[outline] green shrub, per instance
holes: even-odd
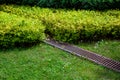
[[[112,13],[112,11],[105,12],[90,11],[82,10],[80,11],[63,11],[56,13],[50,15],[43,19],[43,23],[47,26],[46,29],[46,33],[48,34],[55,39],[64,41],[69,42],[77,42],[81,40],[85,41],[89,41],[105,39],[120,39],[120,14],[117,14],[118,11],[116,11],[117,17],[115,14],[114,16],[115,12]],[[111,12],[111,14],[109,13]]]
[[[0,7],[2,12],[3,11],[6,12],[10,14],[14,14],[29,19],[29,18],[34,20],[41,21],[46,27],[45,31],[47,35],[48,35],[55,39],[64,41],[69,42],[73,42],[73,43],[77,42],[81,40],[86,41],[106,39],[106,38],[113,39],[120,39],[120,11],[118,10],[99,11],[79,10],[78,11],[74,10],[56,9],[52,9],[44,8],[24,6],[10,5],[1,5]]]
[[[19,16],[27,18],[40,19],[44,17],[45,16],[49,15],[50,12],[51,14],[52,10],[50,9],[37,7],[33,6],[35,7],[25,6],[11,5],[0,5],[0,11],[2,11],[8,13],[14,14]]]
[[[26,19],[21,17],[15,16],[17,15],[10,14],[0,11],[0,45],[1,47],[5,47],[12,46],[21,45],[25,43],[27,43],[25,44],[38,42],[42,41],[45,38],[44,33],[44,27],[41,23],[41,22],[36,20],[30,19]]]

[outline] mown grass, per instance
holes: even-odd
[[[107,69],[103,67],[88,61],[82,58],[77,57],[66,52],[62,51],[58,49],[47,45],[43,43],[29,48],[24,49],[20,49],[4,50],[6,51],[2,50],[0,52],[0,80],[119,80],[120,76],[120,74],[111,70]]]

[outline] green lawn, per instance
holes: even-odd
[[[6,50],[1,50],[0,53],[0,80],[119,80],[120,78],[120,73],[115,72],[106,68],[88,61],[88,60],[81,58],[77,57],[66,52],[62,51],[58,49],[42,43],[42,44],[37,45],[29,48],[23,49],[18,49],[18,48]]]

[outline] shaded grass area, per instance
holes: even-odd
[[[120,61],[120,41],[118,40],[100,40],[102,41],[94,42],[89,43],[91,42],[88,43],[82,42],[77,46],[81,46],[79,47],[83,48],[87,50],[90,50],[91,51],[99,54],[110,58],[115,60]]]
[[[67,53],[56,48],[54,48],[43,43],[29,48],[23,49],[18,49],[18,48],[10,50],[1,50],[0,53],[0,80],[38,80],[119,80],[120,78],[120,74],[105,68],[101,66],[99,66],[82,58],[79,58],[73,55],[71,55]]]

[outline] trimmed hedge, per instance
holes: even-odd
[[[10,4],[14,4],[25,5],[29,5],[33,6],[34,5],[42,7],[46,7],[57,8],[68,8],[83,9],[97,9],[101,10],[108,9],[112,9],[119,8],[120,10],[120,5],[119,7],[120,3],[120,0],[0,0],[1,4],[5,4],[3,3]]]
[[[34,43],[42,41],[45,37],[44,32],[44,28],[45,28],[41,23],[41,22],[36,20],[30,19],[26,19],[22,17],[19,17],[13,14],[10,14],[0,11],[0,46],[2,47],[17,46],[23,45],[26,44],[26,45],[30,43]]]
[[[36,7],[34,6],[35,7],[25,6],[11,5],[0,5],[0,11],[2,11],[8,13],[14,14],[19,16],[27,18],[40,19],[44,17],[45,16],[49,15],[50,12],[51,14],[52,10],[45,8]]]
[[[72,42],[75,43],[81,41],[81,40],[86,41],[93,41],[104,39],[120,39],[120,11],[116,11],[112,12],[113,11],[104,12],[90,11],[82,10],[80,11],[65,11],[57,12],[48,16],[42,20],[44,25],[46,25],[46,33],[52,37],[57,40],[68,42]]]
[[[45,33],[46,31],[46,34],[55,39],[58,40],[62,41],[75,43],[81,41],[81,40],[85,41],[89,41],[105,39],[120,39],[120,11],[118,10],[114,10],[102,11],[98,11],[80,10],[76,11],[76,10],[54,9],[43,8],[35,7],[28,7],[22,6],[22,7],[15,5],[3,5],[1,6],[0,7],[1,8],[0,10],[6,12],[10,14],[13,14],[30,19],[32,18],[34,20],[41,21],[44,26],[46,26]]]

